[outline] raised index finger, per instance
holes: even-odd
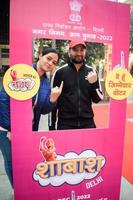
[[[93,67],[92,72],[96,74],[96,71]]]
[[[62,91],[64,82],[62,80],[61,83],[59,87],[59,90]]]

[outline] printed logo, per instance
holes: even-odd
[[[116,100],[122,100],[127,98],[131,93],[133,89],[133,79],[131,75],[127,70],[125,67],[124,60],[124,53],[125,52],[121,51],[121,63],[115,66],[113,70],[107,75],[105,84],[106,90],[109,96]]]
[[[96,155],[95,151],[90,150],[86,150],[84,151],[80,154],[79,155],[74,152],[69,152],[64,155],[65,156],[59,155],[58,155],[56,151],[55,144],[52,138],[41,137],[40,141],[39,150],[40,151],[44,161],[37,164],[35,169],[33,173],[33,179],[38,182],[41,186],[46,186],[50,184],[54,186],[59,186],[65,183],[67,183],[71,185],[73,185],[77,184],[81,182],[85,179],[92,179],[97,176],[102,169],[105,164],[105,160],[104,156],[100,155]]]
[[[80,22],[81,21],[81,17],[80,12],[83,5],[81,4],[82,3],[77,0],[71,0],[69,4],[71,12],[70,16],[69,17],[70,21],[75,22]]]
[[[24,100],[29,99],[36,94],[39,88],[40,84],[40,79],[37,72],[30,66],[29,65],[21,64],[17,64],[9,68],[5,74],[3,81],[3,84],[5,89],[8,94],[8,95],[17,100]]]
[[[18,91],[22,91],[24,92],[32,89],[35,85],[35,81],[33,79],[29,78],[17,78],[17,72],[15,70],[11,69],[10,74],[12,78],[11,82],[8,84],[8,85],[11,90]]]

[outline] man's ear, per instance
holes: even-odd
[[[85,57],[87,53],[87,49],[85,49]]]
[[[68,55],[70,58],[70,53],[71,49],[69,49],[68,51]]]

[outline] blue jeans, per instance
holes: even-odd
[[[7,138],[7,134],[8,132],[0,130],[0,149],[2,153],[4,160],[4,164],[6,173],[13,188],[13,181],[12,166],[12,158],[11,147],[11,143],[8,137]]]

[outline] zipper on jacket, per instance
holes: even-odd
[[[79,84],[80,86],[79,79],[79,72],[77,72],[77,76],[78,90],[78,117],[80,116],[81,108],[80,96],[81,96],[80,88]],[[80,126],[80,122],[78,118],[78,126],[79,128]]]

